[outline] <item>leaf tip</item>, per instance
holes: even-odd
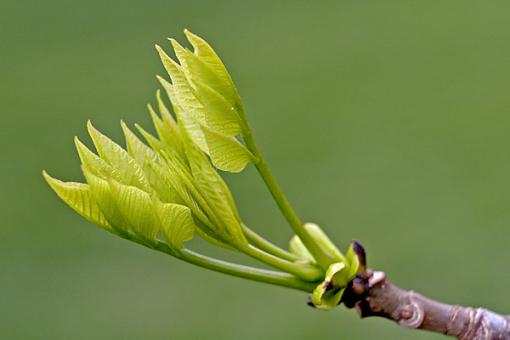
[[[124,121],[124,120],[121,119],[120,122],[121,130],[122,128],[123,132],[125,132],[130,129],[128,127],[127,125]]]
[[[56,192],[59,185],[60,184],[62,184],[63,183],[59,180],[49,175],[45,170],[42,171],[42,176],[43,176],[49,186]]]
[[[87,121],[87,129],[92,138],[94,138],[94,134],[95,136],[98,132],[98,131],[93,125],[90,119],[88,120]]]
[[[44,180],[48,181],[53,178],[45,171],[47,170],[42,170],[42,176],[46,179]]]

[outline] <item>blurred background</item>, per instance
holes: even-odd
[[[0,5],[0,219],[0,339],[441,339],[438,335],[402,329],[383,319],[360,320],[354,311],[342,308],[326,313],[308,308],[303,293],[237,279],[199,269],[107,234],[68,209],[43,182],[41,169],[63,180],[82,180],[72,139],[75,134],[90,144],[84,125],[89,118],[101,130],[121,142],[120,119],[150,127],[145,105],[153,100],[158,84],[154,75],[164,73],[153,46],[157,42],[168,48],[167,36],[182,40],[184,27],[208,39],[226,63],[244,99],[255,134],[278,179],[303,220],[318,222],[344,250],[352,238],[360,240],[368,250],[369,265],[385,271],[393,282],[446,302],[484,307],[510,313],[508,261],[510,257],[510,95],[509,1],[190,1],[2,1]],[[284,246],[292,235],[252,168],[241,174],[227,177],[246,223]]]

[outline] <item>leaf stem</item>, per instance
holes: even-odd
[[[280,258],[266,252],[252,245],[248,245],[238,249],[239,250],[256,259],[273,267],[294,275],[308,282],[316,282],[322,280],[324,276],[324,273],[321,268],[313,264],[306,260],[291,262]]]
[[[242,227],[245,235],[249,242],[258,248],[268,253],[286,260],[291,261],[296,261],[302,259],[297,256],[283,249],[267,240],[263,237],[258,234],[247,226],[243,224]]]
[[[195,252],[188,249],[183,249],[177,252],[168,247],[165,243],[158,241],[151,247],[156,250],[173,256],[188,263],[214,271],[229,275],[247,279],[254,281],[295,289],[310,293],[314,290],[315,284],[303,281],[291,274],[275,271],[262,269],[233,263],[209,257]]]
[[[327,269],[330,264],[334,262],[333,255],[328,252],[319,245],[304,228],[303,224],[290,204],[290,203],[277,182],[256,143],[250,129],[247,124],[246,117],[244,110],[241,110],[241,116],[243,123],[243,138],[248,149],[254,154],[255,160],[254,165],[262,178],[282,213],[291,227],[323,269]]]

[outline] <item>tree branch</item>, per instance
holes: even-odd
[[[400,326],[415,329],[422,329],[457,337],[462,340],[483,340],[510,339],[510,316],[504,316],[482,308],[465,307],[446,304],[432,300],[412,291],[407,291],[397,287],[386,279],[384,272],[367,270],[356,277],[347,288],[342,302],[349,308],[355,308],[362,318],[373,316],[383,317],[397,322]]]

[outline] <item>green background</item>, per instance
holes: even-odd
[[[370,266],[383,270],[395,283],[447,302],[485,307],[509,313],[510,203],[510,95],[509,1],[236,1],[0,1],[0,219],[0,339],[438,339],[442,336],[402,329],[383,319],[359,320],[355,312],[342,307],[328,314],[307,308],[304,294],[204,271],[114,237],[87,223],[59,201],[42,180],[41,169],[65,180],[82,179],[72,140],[75,134],[87,141],[85,122],[91,118],[97,127],[120,141],[119,120],[150,126],[145,107],[159,87],[154,75],[164,73],[153,46],[157,42],[168,48],[167,35],[183,40],[183,27],[202,35],[213,44],[229,68],[243,96],[254,132],[278,179],[303,220],[319,222],[344,249],[354,237],[367,247]],[[252,168],[240,175],[227,177],[247,224],[283,245],[292,236]]]

